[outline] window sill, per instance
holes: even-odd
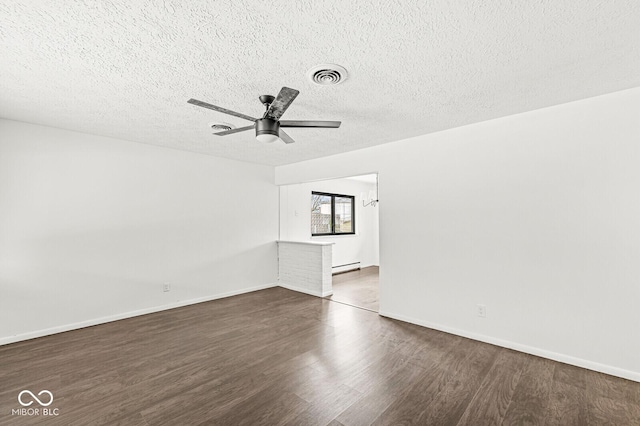
[[[340,234],[320,235],[312,235],[311,238],[312,240],[315,239],[340,238],[357,237],[360,235],[358,233],[354,233],[352,234]]]

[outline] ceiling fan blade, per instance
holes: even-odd
[[[284,120],[279,122],[281,127],[305,127],[328,128],[339,128],[342,122],[338,121],[323,121],[301,120]]]
[[[230,110],[210,104],[194,99],[188,99],[188,103],[213,110],[241,118],[251,121],[256,121],[256,118]]]
[[[280,129],[279,131],[279,135],[280,139],[284,141],[287,144],[293,143],[295,142],[287,133]]]
[[[242,127],[228,130],[220,132],[214,133],[214,135],[221,136],[237,133],[255,128],[255,124],[250,126]]]
[[[276,98],[271,104],[265,114],[264,118],[269,118],[274,120],[278,120],[284,113],[298,95],[300,91],[286,87],[283,87],[279,93]]]

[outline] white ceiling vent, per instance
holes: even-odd
[[[348,74],[345,68],[339,65],[333,64],[321,64],[310,69],[307,73],[307,77],[314,83],[320,85],[336,85],[347,79]]]
[[[210,126],[213,132],[213,133],[217,133],[234,129],[236,127],[231,124],[227,123],[210,123]]]

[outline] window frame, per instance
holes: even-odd
[[[351,235],[355,235],[356,231],[355,202],[355,195],[350,195],[331,193],[315,191],[311,191],[311,195],[318,195],[331,197],[331,233],[311,233],[312,237],[330,236]],[[351,220],[352,224],[350,232],[335,232],[336,219],[335,214],[335,198],[347,198],[351,199]]]

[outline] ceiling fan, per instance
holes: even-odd
[[[299,91],[284,86],[276,97],[269,95],[263,95],[259,97],[260,102],[267,108],[262,118],[256,118],[240,113],[194,99],[188,100],[188,103],[245,119],[255,123],[250,126],[242,127],[215,133],[214,134],[220,136],[224,136],[256,128],[256,138],[259,142],[270,143],[281,139],[287,144],[296,142],[280,128],[339,128],[341,121],[321,121],[299,120],[280,120],[280,118],[298,95]]]

